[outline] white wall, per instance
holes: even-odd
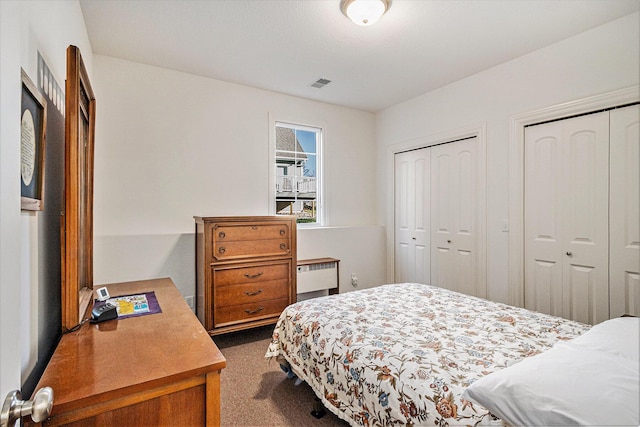
[[[385,283],[385,239],[384,226],[361,226],[359,227],[337,227],[302,229],[298,229],[298,259],[309,259],[327,256],[339,259],[339,288],[341,293],[356,289],[351,285],[351,273],[355,274],[358,279],[357,289],[369,288],[380,285]]]
[[[19,143],[20,127],[21,84],[20,67],[24,69],[33,81],[37,84],[37,52],[40,52],[61,85],[64,85],[66,66],[66,47],[71,44],[78,46],[83,53],[88,73],[92,74],[92,59],[91,48],[79,4],[76,0],[66,1],[19,1],[1,0],[0,5],[1,25],[1,84],[0,96],[1,108],[0,194],[1,198],[0,229],[0,256],[1,332],[0,345],[2,352],[0,359],[2,367],[0,387],[0,395],[4,396],[8,387],[16,388],[13,378],[22,376],[22,381],[29,375],[38,355],[38,341],[46,338],[38,336],[38,311],[33,309],[43,302],[38,300],[38,286],[46,286],[46,279],[39,274],[38,242],[40,229],[37,212],[20,212],[20,147]],[[21,366],[18,370],[9,366],[5,351],[20,355]]]
[[[511,115],[558,104],[638,84],[640,78],[639,55],[640,49],[639,14],[635,13],[548,47],[516,59],[380,112],[376,117],[376,138],[378,146],[378,187],[382,193],[377,207],[380,223],[386,224],[387,244],[387,280],[393,280],[393,186],[388,184],[393,181],[391,146],[415,139],[452,131],[474,124],[485,124],[487,131],[487,238],[488,298],[509,303],[508,262],[508,233],[502,232],[502,221],[508,218],[509,119]]]
[[[10,391],[20,387],[20,354],[16,352],[16,347],[20,348],[20,312],[19,305],[15,303],[21,298],[20,283],[20,192],[18,184],[20,155],[18,145],[10,142],[19,140],[20,132],[18,124],[20,120],[20,50],[19,35],[22,9],[14,2],[0,2],[0,112],[0,187],[0,343],[0,396],[4,396]]]
[[[378,264],[385,257],[382,227],[376,227],[376,205],[374,116],[368,113],[99,55],[94,55],[95,73],[93,83],[97,101],[94,220],[94,281],[98,284],[157,277],[171,277],[185,297],[194,294],[195,279],[194,258],[194,216],[269,215],[269,178],[273,168],[269,156],[269,125],[274,119],[321,126],[324,130],[325,182],[328,226],[341,226],[341,233],[324,230],[311,231],[299,228],[298,245],[308,257],[344,257],[343,262],[357,273],[369,269],[371,278],[361,283],[380,284],[385,278],[384,268],[368,269],[373,259]]]

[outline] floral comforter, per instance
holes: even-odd
[[[427,425],[471,425],[496,424],[496,420],[485,408],[461,398],[462,391],[476,379],[550,348],[556,341],[571,339],[587,331],[591,326],[422,284],[394,284],[299,302],[286,308],[276,325],[266,356],[289,365],[295,374],[309,384],[328,409],[354,426]]]

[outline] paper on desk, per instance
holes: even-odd
[[[111,298],[107,301],[117,307],[118,316],[122,316],[136,314],[140,314],[149,312],[149,304],[145,294],[138,294],[140,295],[135,295],[116,297]]]

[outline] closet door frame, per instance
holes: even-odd
[[[525,126],[591,112],[616,106],[640,102],[640,85],[630,87],[611,92],[515,115],[510,116],[509,157],[509,226],[510,224],[508,258],[509,290],[509,304],[524,307],[524,144]]]
[[[450,142],[475,137],[477,142],[477,198],[476,202],[477,216],[476,220],[477,238],[477,262],[476,266],[477,282],[477,296],[487,298],[487,265],[486,184],[487,180],[486,161],[486,123],[482,122],[464,127],[410,140],[390,146],[386,149],[387,179],[387,193],[394,202],[387,205],[386,217],[387,253],[391,255],[387,256],[387,283],[394,283],[395,270],[395,155],[402,152],[419,149]]]

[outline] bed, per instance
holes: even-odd
[[[545,353],[558,342],[567,342],[591,330],[589,325],[485,300],[423,284],[403,283],[384,286],[298,302],[285,309],[276,325],[265,357],[278,360],[284,370],[288,370],[309,384],[326,408],[353,426],[370,425],[501,425],[507,423],[494,414],[506,413],[492,406],[491,411],[477,402],[482,400],[464,393],[473,384],[493,373],[508,369],[521,360]],[[498,383],[498,390],[508,390]]]

